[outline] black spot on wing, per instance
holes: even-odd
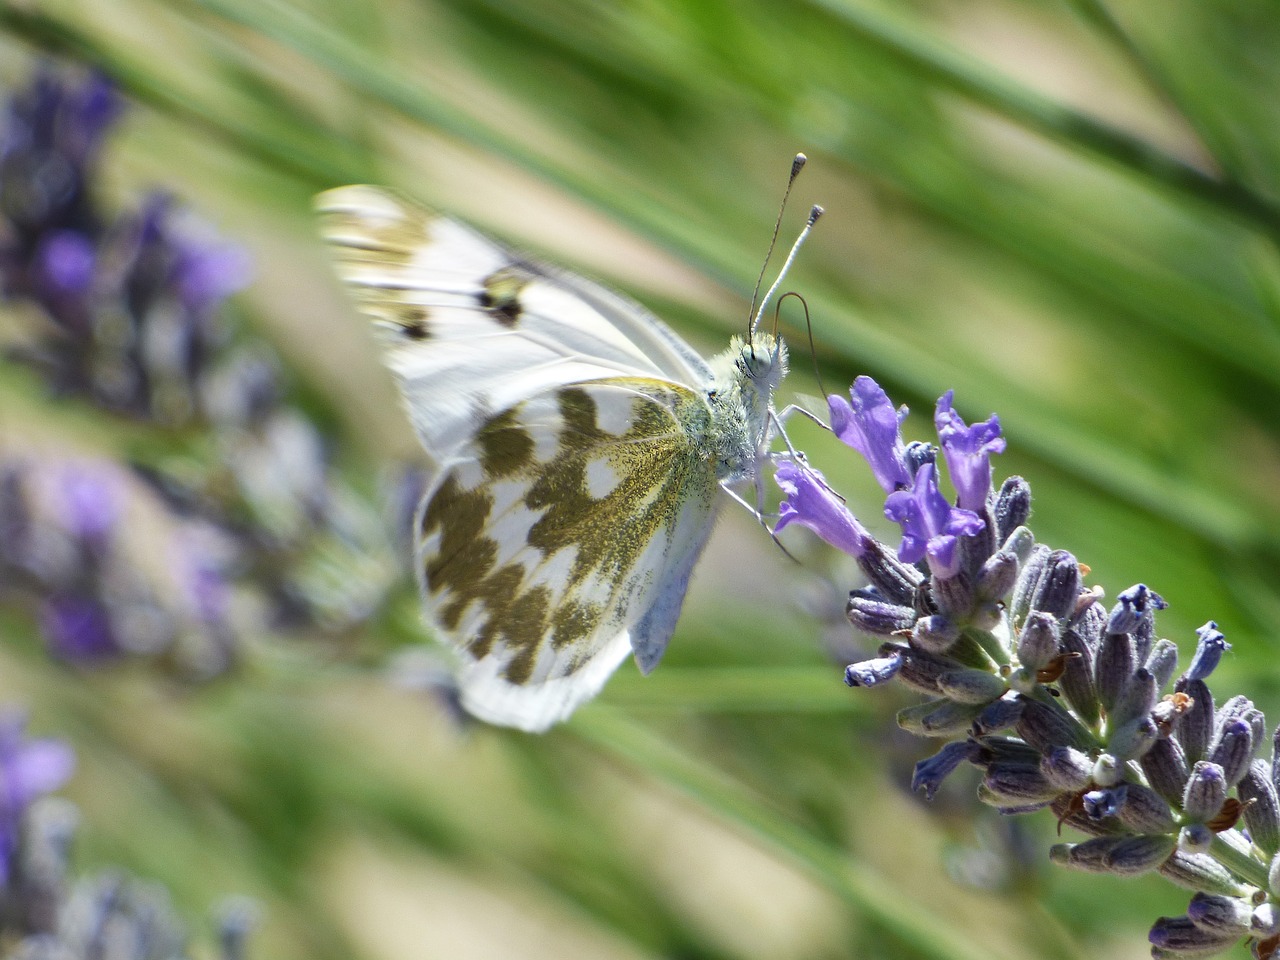
[[[481,292],[476,296],[479,306],[498,322],[507,327],[513,327],[518,323],[523,311],[521,296],[525,288],[534,276],[528,269],[518,264],[511,264],[496,271],[484,279]]]

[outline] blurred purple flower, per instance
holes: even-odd
[[[774,528],[776,533],[792,523],[808,527],[833,546],[855,557],[859,557],[865,553],[872,538],[827,484],[820,473],[806,465],[783,459],[775,469],[775,480],[786,495],[779,508],[779,518]]]
[[[102,465],[86,461],[67,461],[56,466],[55,483],[56,507],[62,526],[77,539],[91,545],[100,545],[108,539],[118,523],[122,507],[121,479],[115,469],[104,469]]]
[[[903,527],[903,538],[898,555],[904,562],[915,563],[927,557],[931,572],[937,578],[950,578],[958,572],[960,557],[956,549],[959,536],[972,536],[984,528],[985,522],[971,511],[952,507],[938,489],[935,464],[926,463],[919,468],[912,489],[891,493],[885,502],[885,517]]]
[[[87,188],[103,137],[122,109],[122,103],[109,79],[94,73],[79,83],[68,80],[50,66],[41,66],[28,87],[15,91],[6,106],[0,140],[0,215],[16,228],[16,234],[7,238],[28,255],[35,245],[31,240],[47,230],[70,230],[92,233],[99,225],[91,206]]]
[[[882,388],[870,377],[858,376],[850,391],[851,403],[834,394],[828,397],[831,428],[838,438],[858,452],[867,460],[879,484],[888,493],[908,487],[911,482],[911,473],[907,464],[907,452],[898,427],[908,412],[905,407],[896,411]]]
[[[50,651],[59,658],[84,665],[91,665],[113,657],[122,651],[114,631],[110,613],[104,601],[100,597],[69,593],[58,593],[46,597],[41,605],[41,627]]]
[[[1006,444],[1001,436],[998,416],[993,414],[987,421],[968,426],[952,407],[953,390],[948,390],[938,401],[935,413],[935,424],[948,467],[950,479],[958,494],[958,507],[980,513],[985,507],[992,487],[990,455],[1004,452]]]
[[[216,240],[208,230],[182,219],[168,196],[154,195],[138,215],[121,217],[111,228],[92,202],[94,166],[104,135],[120,112],[120,100],[108,80],[96,75],[77,83],[46,68],[8,101],[6,124],[0,132],[0,294],[35,301],[61,330],[19,347],[14,354],[39,368],[55,390],[88,396],[101,405],[133,416],[182,423],[203,412],[201,388],[219,333],[211,321],[216,307],[249,280],[249,258],[241,249]]]
[[[18,846],[22,818],[32,802],[41,796],[58,789],[68,780],[74,768],[74,754],[64,742],[51,738],[30,739],[24,736],[25,715],[18,711],[8,710],[0,714],[0,884],[7,883]]]

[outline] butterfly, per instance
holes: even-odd
[[[645,308],[584,278],[528,260],[458,222],[379,187],[350,185],[320,194],[315,204],[340,277],[360,311],[382,333],[384,355],[430,463],[428,483],[415,519],[415,569],[429,621],[458,650],[460,701],[470,713],[488,722],[541,732],[594,696],[629,653],[645,675],[656,667],[674,630],[694,565],[706,545],[723,492],[759,478],[777,422],[771,396],[788,370],[784,341],[763,331],[732,340],[729,349],[708,362]]]

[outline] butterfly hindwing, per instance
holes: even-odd
[[[717,489],[716,475],[701,443],[709,414],[704,399],[689,389],[659,379],[627,377],[568,385],[544,392],[486,418],[443,470],[421,508],[418,560],[427,607],[464,656],[461,684],[464,704],[483,719],[541,730],[592,697],[633,646],[644,670],[654,667],[674,626],[691,569],[709,533]]]

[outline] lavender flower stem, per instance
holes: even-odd
[[[1268,884],[1267,867],[1241,850],[1231,845],[1219,835],[1215,835],[1210,846],[1209,853],[1216,861],[1246,882],[1262,889],[1266,889]]]
[[[1003,667],[1011,664],[1008,647],[1006,643],[990,631],[977,629],[972,627],[965,630],[966,634],[973,639],[990,658],[996,667]]]

